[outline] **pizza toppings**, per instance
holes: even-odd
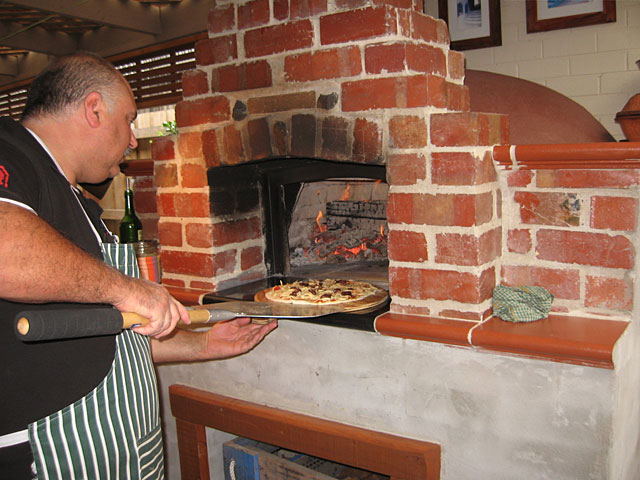
[[[331,304],[351,302],[362,299],[380,292],[380,289],[366,282],[338,279],[324,279],[322,280],[303,280],[273,287],[265,292],[265,298],[270,301],[289,303],[320,304]]]

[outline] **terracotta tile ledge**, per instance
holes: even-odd
[[[481,323],[469,321],[435,317],[428,317],[388,312],[377,317],[374,328],[379,334],[473,348],[485,351],[493,351],[560,362],[610,369],[614,368],[612,352],[616,343],[627,327],[628,323],[623,321],[576,316],[552,315],[545,319],[528,323],[512,323],[493,317]],[[202,304],[203,296],[210,291],[167,286],[170,293],[183,304],[189,306]]]
[[[575,316],[551,315],[545,319],[528,323],[512,323],[493,317],[481,323],[460,320],[409,315],[389,312],[377,317],[375,326],[378,334],[429,341],[513,354],[565,363],[576,364],[610,369],[614,368],[612,353],[616,343],[629,323],[622,321]]]

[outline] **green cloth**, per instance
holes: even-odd
[[[533,286],[511,287],[499,285],[494,288],[493,295],[493,314],[504,320],[512,322],[530,322],[546,318],[549,314],[554,296],[545,289],[541,287]]]

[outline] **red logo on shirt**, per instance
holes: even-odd
[[[0,165],[0,186],[8,187],[8,183],[9,175],[7,171],[4,166]]]

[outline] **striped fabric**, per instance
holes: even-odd
[[[29,426],[29,434],[39,479],[164,479],[164,469],[158,398],[155,371],[152,363],[149,339],[126,329],[116,337],[116,355],[111,370],[101,384],[86,396],[64,409],[34,423]],[[137,262],[130,244],[103,244],[104,260],[127,274],[138,274]]]

